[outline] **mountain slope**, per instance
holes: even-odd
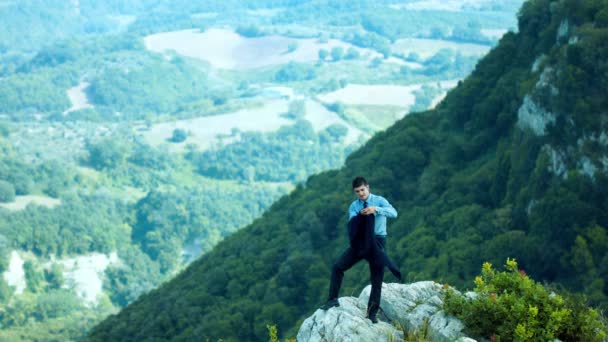
[[[506,33],[498,46],[476,66],[474,73],[449,94],[436,110],[409,115],[353,153],[342,169],[311,177],[308,182],[274,204],[268,212],[248,227],[231,236],[168,283],[138,299],[120,313],[107,319],[90,333],[88,340],[224,340],[247,341],[267,339],[266,323],[274,323],[289,336],[295,335],[294,328],[326,298],[331,264],[345,246],[346,207],[352,199],[349,188],[352,177],[361,174],[370,180],[373,192],[386,196],[401,214],[389,224],[389,253],[400,265],[408,281],[432,279],[460,286],[467,285],[484,259],[500,265],[507,257],[515,257],[531,277],[565,286],[571,290],[584,292],[596,303],[607,303],[608,257],[608,142],[607,131],[608,47],[608,1],[536,0],[525,3],[519,14],[519,33]],[[347,273],[342,294],[355,292],[368,282],[368,269],[362,263]]]

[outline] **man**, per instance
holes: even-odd
[[[397,218],[397,212],[385,198],[370,193],[369,186],[364,177],[356,177],[352,183],[352,188],[358,199],[352,202],[349,208],[349,236],[351,228],[350,224],[361,218],[367,217],[373,220],[373,229],[375,237],[374,242],[379,253],[363,256],[355,250],[351,235],[351,246],[340,257],[332,268],[328,301],[320,309],[327,310],[335,306],[339,306],[338,295],[345,272],[363,258],[369,262],[372,287],[367,310],[367,316],[373,323],[377,323],[376,315],[379,307],[384,268],[386,264],[401,281],[401,275],[392,264],[385,255],[386,235],[386,218]]]

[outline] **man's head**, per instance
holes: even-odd
[[[359,199],[363,200],[367,200],[368,197],[370,192],[369,191],[369,186],[365,178],[361,177],[357,177],[353,179],[352,185],[354,193],[358,196]]]

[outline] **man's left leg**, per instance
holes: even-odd
[[[379,309],[381,295],[382,281],[383,283],[384,264],[382,258],[378,257],[374,257],[368,261],[370,270],[371,278],[371,290],[369,299],[368,303],[367,316],[373,323],[377,323],[377,319],[376,316]]]

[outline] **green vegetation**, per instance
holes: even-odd
[[[465,297],[456,294],[448,288],[445,293],[444,306],[447,312],[454,315],[463,321],[470,336],[498,341],[551,341],[557,339],[564,341],[605,341],[608,336],[608,324],[595,309],[585,307],[585,301],[580,298],[563,297],[533,281],[523,270],[519,270],[516,261],[507,259],[506,271],[500,272],[495,271],[490,263],[484,263],[481,275],[475,278],[474,296]]]
[[[172,135],[172,137],[168,140],[175,143],[180,143],[185,141],[187,137],[187,133],[185,130],[181,129],[174,129]]]
[[[328,169],[338,167],[343,164],[348,151],[342,141],[347,132],[346,127],[336,124],[321,131],[317,134],[309,122],[304,120],[300,120],[291,126],[283,126],[276,132],[265,134],[253,132],[245,132],[240,134],[240,140],[220,148],[190,155],[189,157],[202,175],[209,177],[224,179],[240,179],[245,181],[302,182],[310,175]]]
[[[418,112],[426,110],[429,108],[437,96],[439,96],[442,92],[439,86],[434,86],[425,84],[418,90],[414,91],[415,97],[415,103],[410,109],[411,112]]]
[[[265,34],[258,26],[252,25],[248,25],[250,26],[238,26],[235,31],[239,34],[245,37],[252,38],[259,37],[265,35]]]
[[[278,337],[278,330],[276,326],[277,325],[269,325],[271,324],[267,325],[267,326],[269,337],[269,341],[272,342],[280,342],[279,338]],[[294,338],[290,339],[285,339],[285,342],[294,342],[297,340]]]
[[[337,61],[341,60],[344,56],[344,49],[341,47],[337,46],[332,48],[330,53],[333,61]]]
[[[155,113],[171,113],[186,103],[200,101],[206,93],[206,76],[199,71],[187,65],[179,58],[175,58],[171,63],[167,63],[162,57],[155,57],[143,67],[137,67],[127,68],[123,67],[109,68],[100,76],[92,80],[87,92],[92,102],[104,106],[109,106],[134,118],[142,118],[141,109],[144,108]]]
[[[69,101],[65,91],[76,84],[73,76],[63,70],[55,70],[43,69],[34,73],[30,73],[26,79],[20,74],[16,73],[5,78],[0,79],[0,113],[6,113],[17,111],[28,111],[33,114],[39,111],[46,112],[61,111],[69,108]]]
[[[0,202],[10,202],[14,201],[15,197],[15,189],[12,183],[0,180]]]
[[[297,63],[292,61],[287,64],[279,69],[274,78],[275,82],[281,82],[302,81],[311,80],[316,77],[316,71],[314,67],[303,63]]]
[[[187,339],[239,341],[260,341],[269,339],[266,324],[274,324],[286,336],[294,336],[299,323],[321,304],[326,297],[330,267],[347,243],[345,210],[352,199],[349,184],[354,176],[363,174],[371,181],[372,191],[383,195],[399,210],[399,217],[389,224],[388,252],[405,272],[405,281],[431,279],[464,288],[485,259],[496,264],[515,257],[528,274],[541,281],[562,285],[569,291],[584,292],[595,306],[608,303],[607,272],[608,176],[599,159],[608,153],[605,146],[593,142],[604,130],[606,97],[598,94],[608,88],[604,75],[608,50],[597,47],[608,31],[603,25],[606,2],[569,0],[563,1],[534,0],[526,3],[520,12],[519,32],[505,34],[499,45],[480,61],[471,75],[450,92],[437,109],[409,115],[384,132],[379,133],[347,158],[344,168],[315,175],[273,205],[262,217],[222,241],[212,250],[159,289],[152,291],[93,329],[87,341],[125,340],[150,336],[159,339]],[[558,117],[543,136],[518,127],[518,110],[527,94]],[[536,88],[541,72],[549,67],[557,71],[553,84],[560,94],[574,90],[577,97],[568,103]],[[368,281],[368,269],[359,264],[344,278],[343,293],[358,292]],[[564,40],[577,36],[580,43],[556,43],[558,28],[565,18],[576,24]],[[563,173],[553,166],[557,155],[563,155]],[[535,60],[545,54],[538,73],[531,70]],[[583,160],[597,167],[583,169]]]
[[[0,208],[0,271],[6,270],[10,251],[14,249],[32,251],[38,258],[47,259],[52,255],[62,258],[96,252],[108,254],[116,251],[122,261],[106,270],[104,286],[108,297],[95,307],[84,307],[74,291],[58,290],[65,281],[58,265],[43,269],[40,264],[30,260],[24,264],[27,286],[25,294],[13,296],[4,279],[0,279],[0,299],[6,310],[0,319],[1,338],[13,339],[17,336],[45,340],[62,337],[79,338],[97,321],[155,287],[190,260],[207,251],[223,238],[256,217],[278,197],[288,191],[288,186],[259,183],[247,184],[225,181],[216,181],[196,176],[191,170],[183,174],[189,163],[178,157],[167,159],[168,155],[141,143],[132,145],[122,139],[106,139],[96,143],[91,143],[92,155],[90,162],[104,172],[104,177],[95,180],[78,173],[72,168],[62,168],[53,163],[45,163],[36,168],[22,168],[32,192],[54,183],[62,203],[54,208],[32,205],[18,211],[8,211]],[[126,202],[122,186],[140,187],[153,190],[135,203]],[[67,305],[44,315],[45,305],[62,302]],[[190,255],[182,257],[182,248],[199,240]],[[15,155],[3,157],[4,165],[19,165]],[[108,146],[121,152],[105,157]],[[75,175],[73,181],[66,181],[66,175]],[[158,184],[164,184],[165,189],[160,189]],[[188,182],[181,180],[186,175]]]

